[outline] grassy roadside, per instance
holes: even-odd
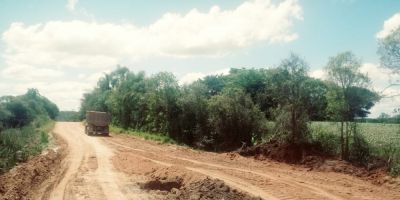
[[[142,138],[146,140],[150,140],[159,142],[165,144],[177,144],[173,139],[165,135],[161,134],[152,133],[137,131],[130,129],[125,129],[114,125],[110,125],[110,130],[112,133],[119,134],[125,134],[134,136]]]
[[[38,118],[29,125],[22,127],[23,128],[7,129],[0,133],[0,174],[6,172],[14,166],[19,162],[26,161],[30,157],[41,153],[44,148],[46,148],[49,142],[49,138],[48,134],[54,126],[55,122],[44,117],[42,118]]]

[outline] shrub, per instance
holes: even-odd
[[[209,114],[210,112],[209,120],[213,134],[216,150],[230,150],[238,148],[244,145],[252,146],[252,140],[260,140],[262,133],[266,130],[265,127],[266,122],[264,115],[256,105],[252,101],[249,95],[244,93],[242,90],[233,88],[222,92],[222,94],[214,96],[209,100]]]
[[[349,160],[354,163],[366,167],[368,164],[370,156],[370,147],[364,136],[356,131],[353,134],[353,140],[350,147],[350,151]]]
[[[390,168],[390,174],[395,177],[400,176],[400,162],[396,162],[398,163],[394,163]]]
[[[322,154],[328,156],[335,156],[337,155],[339,150],[340,140],[338,136],[325,130],[321,127],[315,127],[312,131],[312,142],[317,148],[320,152]]]

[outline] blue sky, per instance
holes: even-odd
[[[368,65],[365,70],[384,72],[376,67],[380,64],[377,53],[377,33],[383,30],[384,23],[400,11],[400,1],[394,0],[297,0],[270,1],[266,0],[249,1],[231,0],[213,1],[209,0],[193,1],[171,0],[167,1],[155,0],[144,1],[134,0],[107,1],[103,0],[33,0],[29,1],[17,0],[0,0],[0,32],[2,36],[0,43],[0,76],[0,95],[23,93],[27,87],[38,87],[40,91],[58,104],[63,109],[78,109],[80,96],[95,85],[95,80],[105,72],[112,70],[116,64],[126,65],[135,71],[144,70],[150,74],[161,71],[171,71],[185,83],[209,74],[226,72],[229,67],[268,67],[275,66],[292,52],[299,54],[310,64],[310,71],[319,76],[329,57],[343,51],[351,50]],[[389,112],[395,101],[382,102],[374,111],[375,116],[382,111]],[[218,21],[209,32],[204,31],[211,15]],[[375,80],[377,90],[384,85],[383,81],[389,78],[381,74]],[[246,27],[237,31],[226,25],[236,26],[235,21],[243,20]],[[139,40],[151,41],[154,39],[165,44],[148,44]],[[166,13],[175,15],[172,22],[167,20]],[[221,37],[208,37],[214,30]],[[93,37],[95,41],[89,42],[80,40]],[[232,16],[233,21],[226,21],[225,15]],[[199,37],[193,30],[200,26]],[[214,14],[209,10],[214,6],[218,6]],[[178,20],[178,26],[174,28],[164,28],[174,26],[174,21]],[[162,31],[172,31],[165,36]],[[119,53],[118,44],[124,50]],[[40,76],[31,71],[41,72]],[[239,10],[247,4],[247,9]],[[63,90],[69,95],[61,94]],[[264,18],[274,18],[269,21]],[[151,34],[155,36],[145,37]]]

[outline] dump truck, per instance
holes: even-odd
[[[86,116],[85,133],[88,135],[103,135],[108,136],[109,134],[109,125],[111,121],[111,116],[110,114],[106,112],[88,111],[86,112]]]

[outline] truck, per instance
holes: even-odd
[[[108,136],[109,134],[109,125],[111,121],[111,116],[109,113],[105,112],[91,111],[87,111],[86,114],[85,133],[90,136],[93,135],[101,135]]]

